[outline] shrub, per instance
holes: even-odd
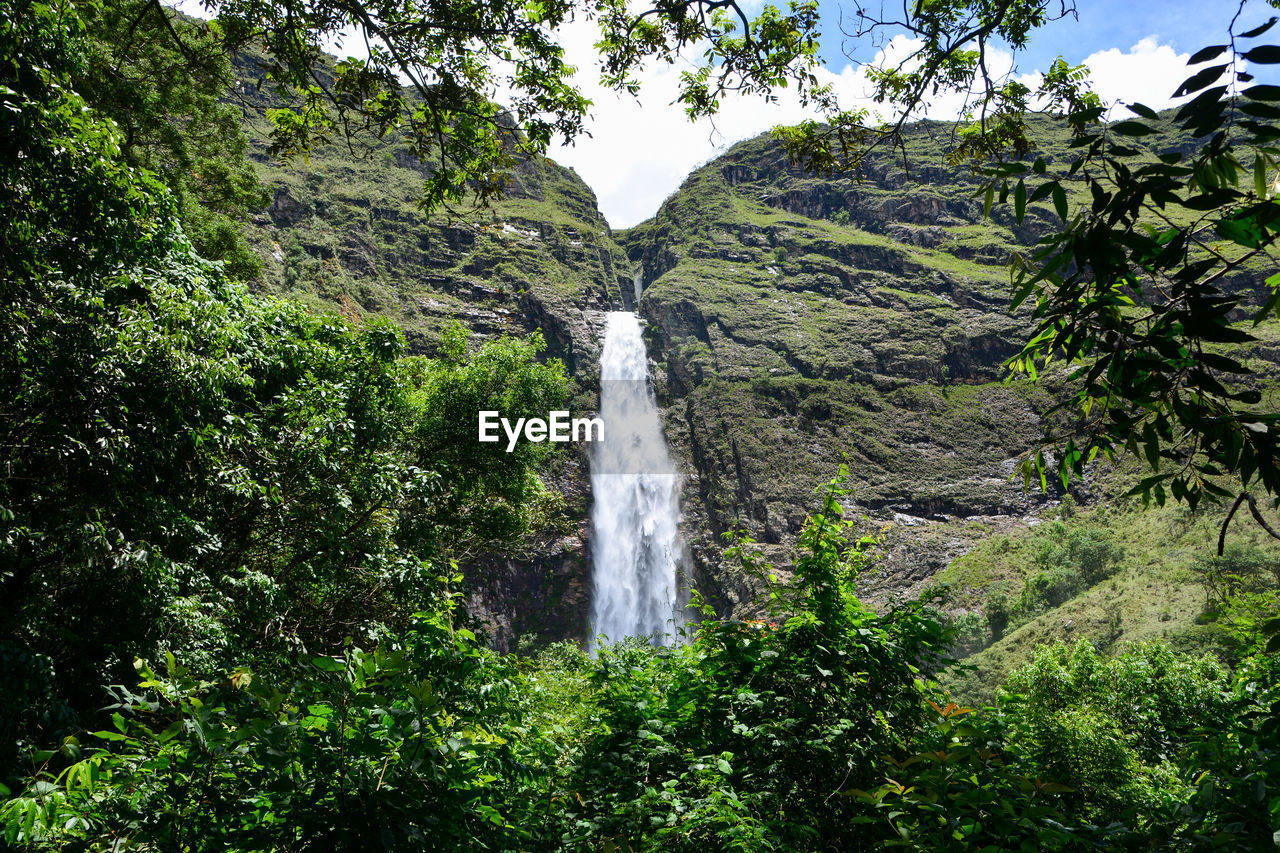
[[[1032,662],[1014,673],[1006,685],[1016,697],[1005,706],[1012,740],[1022,749],[1030,771],[1068,787],[1057,796],[1069,813],[1083,819],[1105,823],[1147,810],[1166,806],[1174,799],[1187,796],[1194,786],[1179,780],[1178,757],[1196,741],[1198,729],[1226,718],[1230,700],[1230,681],[1224,668],[1210,657],[1194,658],[1176,655],[1161,644],[1145,644],[1109,660],[1098,654],[1090,643],[1081,641],[1070,647],[1060,643],[1039,649]]]
[[[1092,586],[1111,576],[1124,554],[1123,548],[1114,542],[1111,532],[1095,528],[1086,527],[1072,530],[1067,539],[1067,552],[1072,563],[1076,566],[1086,586]]]
[[[1021,612],[1028,615],[1059,606],[1072,598],[1086,588],[1086,584],[1078,571],[1073,567],[1063,566],[1036,572],[1028,578],[1020,597],[1018,607]]]
[[[993,590],[988,596],[984,609],[988,625],[991,631],[993,640],[1001,639],[1008,628],[1011,618],[1011,602],[1007,593],[1002,590]]]

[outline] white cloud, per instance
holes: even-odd
[[[1141,40],[1124,53],[1116,48],[1094,53],[1085,59],[1084,63],[1090,70],[1095,89],[1106,102],[1141,103],[1155,109],[1162,109],[1174,104],[1173,93],[1182,81],[1191,74],[1186,65],[1189,53],[1177,53],[1171,46],[1159,44],[1155,36],[1150,36]]]
[[[578,81],[595,103],[587,127],[592,135],[571,146],[555,145],[549,155],[574,169],[596,191],[601,209],[613,227],[629,227],[654,214],[663,199],[675,191],[688,172],[727,149],[730,145],[781,124],[794,123],[813,114],[800,105],[792,89],[779,93],[775,102],[767,103],[757,97],[730,97],[714,121],[688,122],[680,106],[671,104],[677,93],[681,65],[660,65],[641,74],[642,89],[639,101],[601,88],[595,81],[592,46],[594,36],[589,24],[576,23],[562,30],[568,57],[579,66]],[[1117,48],[1096,52],[1085,59],[1096,89],[1106,102],[1142,103],[1157,109],[1175,104],[1171,93],[1188,74],[1187,56],[1149,36],[1123,52]],[[849,64],[837,73],[824,69],[819,76],[835,84],[845,106],[869,105],[867,82],[862,72]],[[942,120],[955,118],[962,110],[964,98],[956,93],[935,98],[923,115]],[[997,51],[988,56],[991,70],[996,77],[1009,73],[1013,57]],[[913,44],[901,35],[886,45],[889,57],[904,55]],[[1034,88],[1040,77],[1039,71],[1018,75],[1021,81]]]

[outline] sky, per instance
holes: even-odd
[[[689,121],[675,101],[680,72],[693,66],[682,60],[654,64],[639,75],[642,86],[639,98],[616,93],[599,86],[593,45],[597,37],[593,23],[577,20],[558,29],[569,62],[579,68],[576,82],[593,103],[584,134],[569,144],[555,142],[547,155],[573,169],[596,193],[600,209],[613,228],[628,228],[652,216],[689,172],[741,141],[781,124],[795,123],[813,115],[799,105],[793,91],[780,92],[774,103],[743,95],[724,102],[715,120]],[[1186,60],[1201,47],[1224,41],[1229,23],[1241,5],[1234,0],[1075,0],[1076,14],[1034,30],[1028,49],[1015,58],[1006,51],[993,53],[992,63],[1034,87],[1038,74],[1060,55],[1073,64],[1083,63],[1090,68],[1095,89],[1114,109],[1112,116],[1126,115],[1123,105],[1137,101],[1157,109],[1173,105],[1172,93],[1190,73]],[[910,48],[904,34],[880,45],[848,39],[840,31],[841,12],[849,13],[850,2],[821,0],[823,78],[834,85],[844,106],[869,105],[866,82],[858,66]],[[1241,15],[1237,33],[1266,20],[1274,10],[1259,0],[1251,0]],[[952,96],[933,103],[923,115],[937,119],[955,118],[961,99]],[[904,0],[863,0],[869,8],[900,9]],[[180,0],[180,9],[203,16],[198,0]],[[765,0],[744,0],[748,9],[761,9]],[[1269,82],[1280,82],[1261,72],[1269,69],[1248,68]]]
[[[575,170],[597,194],[600,208],[613,228],[628,228],[651,216],[690,171],[725,151],[733,143],[756,135],[776,125],[798,122],[809,114],[785,94],[774,104],[746,98],[726,102],[716,120],[690,123],[673,101],[681,65],[652,69],[641,77],[643,88],[639,100],[601,89],[585,71],[592,67],[590,31],[574,26],[565,29],[567,52],[580,69],[579,80],[595,104],[587,128],[591,137],[553,146],[548,155]],[[1158,109],[1173,104],[1172,93],[1191,72],[1185,67],[1190,54],[1209,44],[1220,43],[1240,3],[1221,0],[1076,0],[1077,16],[1045,25],[1032,36],[1030,49],[1017,58],[1017,75],[1030,79],[1060,55],[1073,64],[1084,62],[1091,70],[1095,88],[1109,104],[1139,102]],[[848,41],[838,30],[841,3],[824,0],[822,5],[825,72],[850,104],[857,103],[866,86],[850,57],[861,62],[876,60],[876,45]],[[1255,1],[1245,11],[1238,31],[1265,20],[1271,9]],[[926,115],[940,119],[954,118],[959,102],[953,98],[934,104]],[[1004,67],[1009,68],[1011,56],[1003,55]],[[1128,114],[1118,105],[1116,115]]]

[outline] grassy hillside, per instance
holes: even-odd
[[[876,514],[875,524],[899,516],[963,525],[966,518],[1024,515],[1043,499],[1010,482],[1014,458],[1037,440],[1054,386],[1003,385],[1002,361],[1016,351],[1026,320],[1008,313],[1006,259],[1018,240],[1034,236],[1034,216],[1020,232],[984,219],[964,171],[938,166],[949,129],[926,122],[909,135],[910,172],[888,155],[869,161],[864,176],[829,179],[811,176],[791,166],[778,144],[766,136],[747,141],[691,175],[654,219],[621,235],[631,257],[645,272],[641,312],[652,324],[651,347],[665,375],[668,429],[688,464],[688,476],[700,502],[689,511],[695,555],[725,606],[754,598],[754,587],[718,567],[718,533],[741,525],[782,556],[805,518],[813,489],[845,458],[853,471],[858,506]],[[955,551],[947,537],[918,536],[919,546],[896,549],[886,594],[944,566]]]
[[[1244,571],[1243,586],[1268,588],[1280,581],[1280,546],[1249,518],[1237,516],[1227,531],[1225,562],[1216,558],[1216,544],[1227,506],[1211,503],[1192,511],[1184,505],[1144,506],[1139,499],[1123,497],[1124,487],[1136,480],[1133,466],[1107,474],[1092,506],[1082,506],[1070,499],[1044,512],[1034,525],[1021,525],[988,537],[936,575],[930,583],[962,628],[960,651],[971,671],[952,675],[949,685],[965,701],[989,700],[1010,672],[1030,661],[1036,648],[1055,641],[1087,640],[1099,649],[1113,651],[1151,640],[1162,640],[1176,650],[1194,653],[1228,651],[1206,573]]]

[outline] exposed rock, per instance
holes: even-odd
[[[279,226],[294,226],[312,214],[312,207],[303,203],[294,197],[288,185],[276,186],[272,202],[268,208],[268,213],[272,222]]]

